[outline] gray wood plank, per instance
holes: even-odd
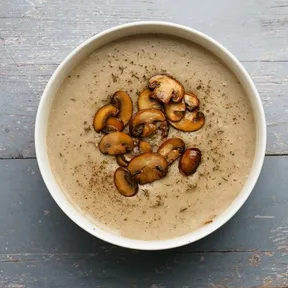
[[[19,158],[35,157],[34,140],[34,125],[36,112],[40,97],[47,82],[58,65],[30,65],[24,64],[16,66],[15,64],[0,64],[0,89],[1,93],[0,102],[0,158]],[[288,154],[288,82],[287,76],[288,62],[245,62],[243,63],[255,82],[260,94],[264,107],[267,119],[268,131],[268,137],[267,154]]]
[[[91,236],[76,226],[58,207],[46,189],[34,159],[24,159],[20,160],[0,160],[0,181],[1,185],[0,192],[0,254],[38,253],[42,254],[73,253],[98,253],[103,250],[123,251],[123,249],[110,245]],[[231,252],[239,251],[246,252],[256,251],[269,252],[273,251],[288,252],[288,195],[287,191],[288,183],[288,157],[267,156],[263,170],[255,189],[247,202],[237,214],[237,215],[218,231],[206,238],[198,242],[179,249],[181,251],[211,251]]]
[[[288,264],[288,258],[282,253],[261,253],[245,252],[223,253],[191,253],[168,251],[154,252],[122,251],[118,253],[113,253],[104,250],[101,254],[74,254],[18,255],[0,256],[0,287],[21,288],[27,287],[32,288],[46,287],[56,288],[74,288],[83,287],[87,288],[114,287],[140,287],[161,288],[168,287],[182,288],[186,287],[197,288],[268,288],[287,288],[288,282],[287,268]]]
[[[152,287],[240,288],[288,287],[288,178],[288,157],[267,157],[261,176],[250,198],[234,218],[216,232],[196,243],[170,251],[150,252],[133,251],[111,245],[93,237],[75,225],[57,206],[46,189],[34,159],[10,160],[0,160],[0,287],[10,288],[67,287]],[[288,57],[288,4],[287,0],[230,1],[226,0],[201,2],[185,0],[176,2],[171,0],[123,0],[93,1],[61,0],[50,1],[28,0],[5,0],[0,2],[0,158],[35,158],[33,133],[36,110],[42,91],[52,73],[67,54],[85,39],[109,27],[122,23],[143,20],[160,20],[176,22],[201,30],[221,42],[239,58],[252,76],[259,90],[265,109],[268,127],[268,139],[267,154],[288,154],[288,105],[287,101],[288,83],[287,73]]]
[[[259,180],[250,198],[233,219],[215,233],[193,244],[173,250],[154,252],[140,252],[114,246],[97,239],[80,229],[60,211],[45,188],[34,159],[0,160],[0,186],[0,287],[28,288],[49,287],[69,288],[78,287],[151,287],[155,288],[170,287],[216,288],[225,287],[245,288],[260,287],[288,287],[288,220],[287,216],[288,198],[287,187],[288,157],[275,157],[266,157],[265,165]]]
[[[286,0],[254,1],[245,0],[238,3],[225,0],[220,1],[211,9],[212,0],[198,5],[197,1],[181,1],[175,10],[175,4],[172,0],[166,1],[162,0],[156,1],[137,0],[129,1],[88,1],[80,6],[77,0],[55,1],[51,2],[30,0],[7,0],[0,3],[0,89],[1,93],[0,102],[0,114],[1,118],[0,127],[0,158],[8,158],[35,157],[33,141],[33,133],[36,110],[40,96],[49,78],[56,66],[71,50],[88,37],[116,24],[142,20],[162,20],[173,21],[193,27],[213,36],[225,45],[242,60],[248,62],[244,64],[252,75],[258,87],[265,107],[268,123],[268,154],[288,154],[288,132],[287,124],[288,120],[287,97],[287,51],[288,23],[287,18],[288,6]],[[276,63],[260,61],[281,61]],[[248,61],[259,61],[252,64]],[[177,12],[182,8],[181,13]]]
[[[252,1],[248,0],[236,1],[225,0],[217,1],[217,6],[213,0],[203,1],[200,6],[198,0],[184,0],[176,2],[172,0],[112,0],[106,1],[98,0],[81,2],[74,0],[41,1],[33,0],[7,0],[1,1],[0,18],[0,35],[2,42],[0,53],[0,63],[58,63],[76,46],[89,37],[107,28],[122,23],[145,20],[161,20],[174,22],[190,26],[210,35],[222,43],[234,53],[241,60],[288,60],[288,54],[287,39],[288,35],[287,0],[264,0]]]

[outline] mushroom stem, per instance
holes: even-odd
[[[139,111],[133,115],[132,119],[130,120],[129,127],[130,134],[135,137],[145,137],[149,136],[153,134],[157,131],[157,127],[155,124],[158,122],[162,122],[162,123],[166,121],[166,117],[165,116],[160,110],[156,109],[145,109]]]
[[[179,102],[183,99],[185,91],[183,85],[175,79],[172,78],[166,75],[156,75],[149,79],[149,88],[153,90],[150,95],[150,97],[157,99],[161,102],[165,103],[166,104],[170,102],[170,98],[174,102]]]
[[[159,148],[157,152],[158,153],[167,159],[168,165],[170,165],[181,155],[185,148],[185,144],[183,140],[179,138],[171,138],[169,139],[168,139],[164,142],[162,144]]]

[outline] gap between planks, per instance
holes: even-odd
[[[0,263],[21,262],[35,261],[39,261],[57,258],[70,259],[74,259],[89,258],[98,257],[100,253],[21,253],[13,254],[0,254]],[[235,253],[249,253],[255,254],[253,253],[272,255],[275,251],[250,250],[214,250],[208,251],[210,250],[188,251],[166,251],[166,253],[175,255],[178,254],[196,254],[194,255],[202,254],[200,255],[207,254],[214,254]],[[145,251],[136,250],[132,253],[145,253]],[[146,251],[148,253],[152,251]],[[126,251],[129,252],[129,250]]]

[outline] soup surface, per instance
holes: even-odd
[[[48,154],[53,172],[60,186],[70,201],[99,227],[130,238],[148,240],[165,239],[181,236],[209,223],[229,206],[243,187],[253,162],[255,143],[255,127],[253,114],[249,101],[236,77],[219,59],[206,50],[190,42],[162,35],[144,35],[135,37],[129,37],[118,40],[97,50],[73,69],[60,87],[52,105],[48,123],[47,142]],[[126,198],[117,191],[113,182],[113,174],[118,166],[114,157],[101,154],[97,146],[103,135],[95,132],[92,125],[95,113],[100,107],[109,102],[109,98],[116,90],[125,90],[134,102],[134,114],[137,110],[137,100],[139,93],[147,87],[148,80],[152,75],[167,73],[173,76],[183,84],[186,91],[192,91],[197,95],[201,103],[201,109],[205,115],[206,123],[199,131],[188,133],[181,132],[170,127],[169,137],[181,137],[188,147],[198,147],[202,153],[202,161],[195,175],[186,177],[179,173],[177,160],[170,168],[166,177],[151,184],[141,185],[136,196]]]

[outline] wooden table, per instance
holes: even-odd
[[[191,288],[250,287],[288,287],[288,0],[199,1],[183,0],[96,0],[92,1],[66,0],[1,0],[0,9],[0,188],[0,287],[20,288],[123,287],[187,287]],[[268,133],[267,155],[261,176],[250,198],[237,215],[214,234],[194,244],[168,251],[152,252],[131,251],[108,244],[93,237],[79,228],[63,214],[52,199],[43,182],[36,163],[33,134],[36,110],[44,87],[52,73],[65,56],[85,39],[109,27],[119,24],[138,20],[163,20],[183,24],[200,30],[221,42],[240,59],[254,80],[261,96],[267,117]]]

